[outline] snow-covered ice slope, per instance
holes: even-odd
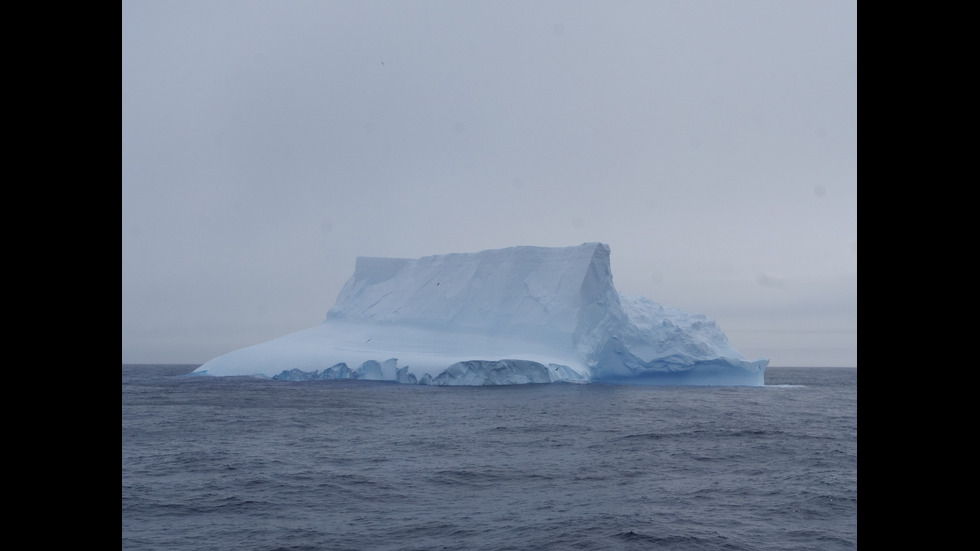
[[[664,307],[646,298],[621,296],[613,286],[608,245],[588,243],[573,247],[553,248],[527,246],[425,257],[417,259],[357,258],[354,274],[347,282],[321,325],[213,358],[195,371],[210,375],[256,375],[295,380],[350,378],[441,385],[519,384],[565,381],[607,381],[636,384],[762,385],[767,359],[748,361],[732,347],[716,324],[704,316]]]

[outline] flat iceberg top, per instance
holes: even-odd
[[[361,378],[425,384],[510,384],[565,381],[610,381],[645,384],[725,384],[762,385],[767,360],[746,361],[728,342],[723,332],[707,317],[664,307],[644,297],[622,297],[613,287],[609,246],[599,243],[587,243],[572,247],[554,248],[526,246],[407,259],[358,257],[354,271],[321,325],[212,359],[195,372],[213,375],[255,375],[293,379]]]
[[[554,338],[561,332],[570,336],[575,329],[582,303],[593,298],[582,296],[584,279],[593,263],[608,266],[609,248],[596,242],[566,248],[522,247],[425,257],[417,259],[357,258],[353,277],[345,284],[334,306],[327,314],[328,319],[372,323],[408,325],[448,331],[473,331],[495,335],[527,335],[529,331],[541,338]]]

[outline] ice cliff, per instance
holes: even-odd
[[[749,361],[733,348],[715,322],[703,316],[665,307],[646,298],[620,295],[613,286],[609,247],[599,242],[564,248],[520,247],[423,257],[418,259],[360,258],[323,324],[211,359],[194,372],[209,375],[253,375],[292,380],[351,378],[435,385],[477,385],[603,381],[636,384],[762,385],[768,359]]]

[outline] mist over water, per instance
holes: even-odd
[[[856,549],[857,528],[857,369],[768,368],[765,387],[643,387],[594,384],[559,384],[492,387],[432,387],[352,380],[293,382],[244,377],[183,377],[197,366],[123,366],[122,414],[123,549],[654,549]]]

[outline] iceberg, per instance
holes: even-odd
[[[269,341],[230,352],[205,362],[193,373],[216,376],[259,376],[288,380],[357,379],[431,385],[497,385],[566,382],[605,382],[622,384],[763,386],[768,359],[748,360],[732,346],[716,323],[705,316],[663,306],[647,298],[622,295],[613,286],[609,246],[598,242],[569,247],[521,246],[470,253],[455,253],[414,259],[357,257],[354,270],[322,324]]]

